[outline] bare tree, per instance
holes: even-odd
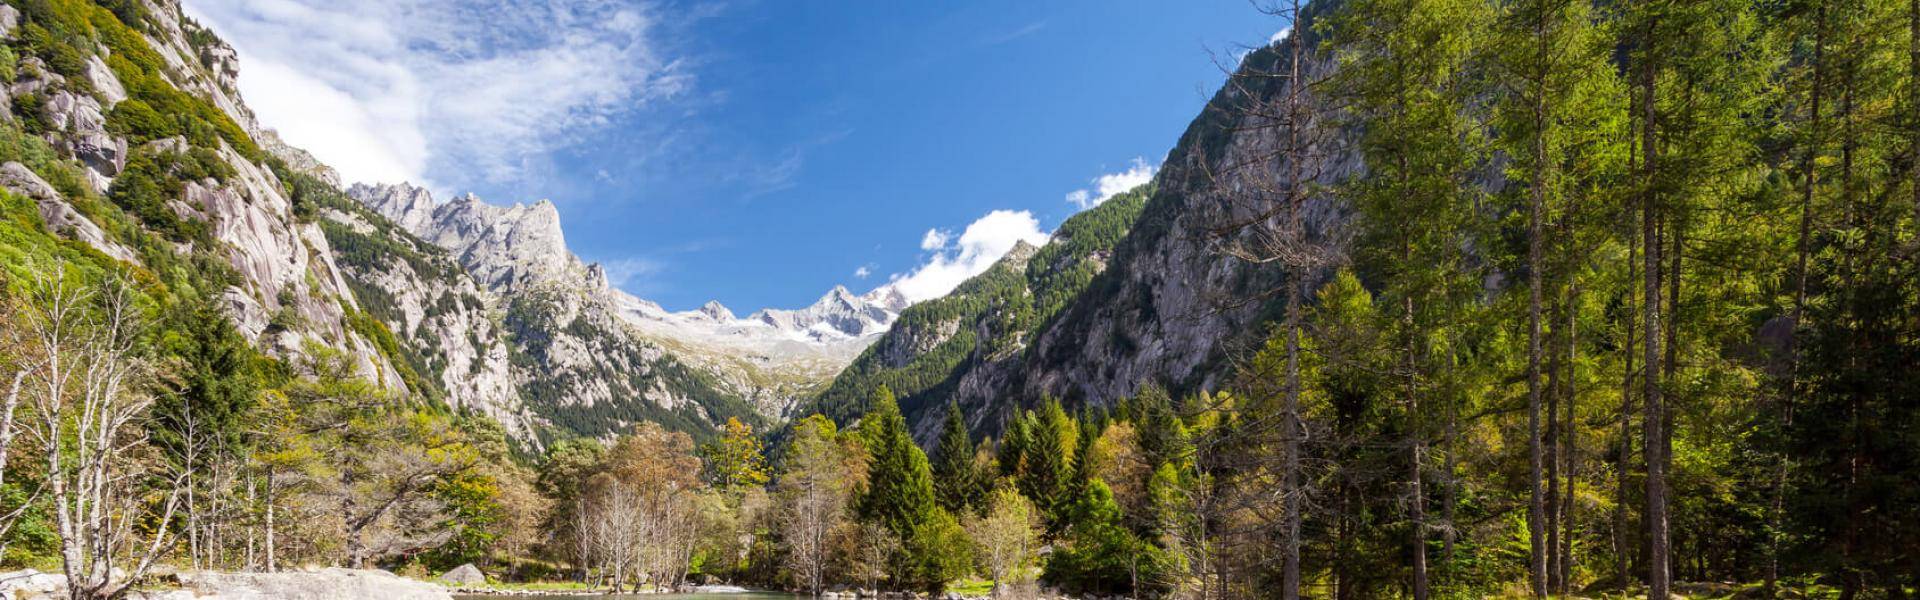
[[[1260,11],[1286,21],[1291,31],[1272,53],[1250,52],[1226,83],[1236,96],[1249,99],[1236,109],[1236,135],[1251,142],[1222,156],[1219,166],[1208,166],[1211,188],[1227,203],[1226,217],[1209,232],[1213,251],[1255,265],[1279,265],[1284,275],[1278,290],[1256,296],[1254,302],[1264,302],[1275,293],[1284,296],[1285,363],[1277,415],[1256,417],[1247,430],[1250,435],[1277,438],[1280,447],[1276,497],[1280,506],[1277,528],[1281,541],[1281,598],[1292,600],[1299,598],[1302,506],[1306,503],[1302,465],[1303,441],[1307,431],[1300,410],[1300,365],[1302,313],[1306,292],[1316,273],[1340,261],[1334,246],[1310,231],[1305,216],[1327,158],[1321,104],[1314,91],[1324,81],[1325,61],[1308,43],[1300,25],[1303,1],[1285,0],[1260,6]],[[1251,508],[1232,502],[1219,507],[1227,512]]]
[[[692,440],[685,433],[669,432],[654,423],[646,423],[611,450],[606,469],[587,480],[580,535],[589,539],[581,544],[617,592],[624,589],[627,581],[665,589],[675,588],[684,580],[700,531],[696,498],[701,484],[699,459],[694,456]]]
[[[0,486],[7,482],[8,467],[14,444],[20,429],[18,420],[22,394],[31,377],[46,364],[38,349],[40,345],[32,334],[28,316],[35,307],[10,298],[0,319],[0,352],[0,364],[4,364],[7,384],[4,403],[0,408]],[[10,533],[22,514],[31,506],[43,488],[37,485],[33,493],[15,509],[0,516],[0,555],[4,553],[11,538]]]
[[[153,399],[148,390],[155,373],[151,363],[138,351],[142,325],[131,289],[117,278],[95,287],[70,283],[63,267],[55,267],[36,285],[22,323],[44,360],[27,389],[36,418],[27,431],[39,443],[46,462],[45,475],[61,545],[61,559],[70,597],[76,600],[119,597],[165,553],[173,541],[172,527],[155,527],[141,540],[137,525],[150,518],[169,523],[180,504],[186,472],[162,473],[153,457],[141,454],[149,449],[141,421]],[[132,568],[117,566],[125,560]]]
[[[839,444],[816,429],[801,428],[788,453],[786,470],[777,486],[783,506],[779,519],[787,546],[786,563],[802,584],[815,596],[821,594],[836,534],[847,526],[848,505],[852,496],[852,485]]]
[[[1024,582],[1024,569],[1034,558],[1039,542],[1039,524],[1036,510],[1029,501],[1012,489],[1003,487],[993,493],[987,512],[984,516],[969,516],[965,527],[976,548],[976,558],[994,583],[992,595],[997,598],[1012,585]]]

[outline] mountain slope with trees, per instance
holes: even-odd
[[[1020,244],[985,272],[966,281],[948,295],[906,308],[890,330],[850,364],[805,410],[825,414],[846,423],[866,411],[864,403],[880,385],[893,390],[917,440],[928,446],[937,434],[948,405],[957,404],[974,430],[994,431],[1016,407],[999,403],[999,393],[1015,385],[1009,378],[1018,377],[1031,354],[1030,344],[1056,321],[1062,311],[1096,284],[1112,258],[1113,248],[1130,230],[1154,188],[1149,185],[1118,194],[1101,204],[1067,219],[1042,247]]]

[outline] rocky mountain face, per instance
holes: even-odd
[[[490,416],[525,446],[536,449],[556,436],[616,434],[645,419],[701,435],[734,416],[759,425],[778,420],[796,399],[812,392],[890,324],[901,303],[896,295],[855,296],[839,289],[815,306],[796,311],[762,311],[741,319],[722,307],[676,315],[608,287],[603,271],[568,252],[557,212],[550,203],[501,207],[468,196],[439,204],[424,190],[402,186],[339,189],[337,173],[258,124],[233,86],[240,66],[233,49],[183,15],[176,0],[139,0],[103,5],[75,0],[51,0],[24,5],[0,4],[0,35],[11,52],[0,65],[0,188],[0,208],[22,212],[39,234],[72,238],[106,263],[118,261],[178,292],[206,296],[259,348],[292,361],[324,349],[358,360],[360,373],[387,389]]]
[[[421,241],[445,252],[503,309],[510,359],[524,405],[544,424],[581,434],[597,435],[620,430],[638,420],[655,420],[703,432],[730,416],[763,423],[782,419],[797,400],[814,391],[890,325],[906,301],[888,287],[860,297],[839,287],[808,308],[793,310],[764,309],[742,319],[716,301],[694,311],[673,312],[609,286],[603,270],[568,251],[557,211],[550,202],[497,206],[468,195],[441,204],[427,190],[409,185],[356,185],[346,192],[358,202]]]
[[[1269,293],[1285,281],[1281,266],[1253,264],[1220,251],[1237,238],[1218,234],[1228,225],[1254,218],[1243,195],[1266,184],[1243,165],[1271,165],[1275,127],[1262,125],[1257,107],[1284,94],[1284,79],[1266,76],[1282,66],[1284,43],[1254,51],[1187,129],[1150,186],[1069,219],[1055,239],[1022,266],[1018,253],[961,286],[952,296],[908,308],[894,329],[854,362],[811,406],[844,422],[858,417],[867,393],[882,383],[894,389],[919,442],[933,443],[949,403],[958,407],[976,433],[997,434],[1008,415],[1053,396],[1073,407],[1108,406],[1152,383],[1183,391],[1216,388],[1232,376],[1231,357],[1244,354],[1264,339],[1264,325],[1280,316],[1277,295]],[[1338,255],[1350,235],[1350,212],[1329,195],[1308,200],[1303,218],[1312,242]],[[1303,169],[1324,184],[1335,183],[1362,170],[1358,154],[1337,131],[1310,152],[1314,162]],[[1077,229],[1117,230],[1074,223],[1082,219],[1124,222],[1111,237],[1083,235]],[[1309,61],[1312,72],[1324,73],[1329,63]]]
[[[124,2],[116,12],[88,3],[50,2],[30,7],[0,6],[0,37],[23,52],[11,55],[0,97],[10,137],[8,162],[0,166],[0,182],[8,191],[32,199],[49,232],[77,239],[108,257],[151,272],[177,286],[215,296],[243,334],[274,355],[293,358],[313,347],[332,348],[357,359],[362,373],[396,390],[407,387],[400,370],[372,336],[349,325],[359,307],[318,224],[300,217],[286,180],[251,137],[261,130],[233,92],[231,50],[184,17],[174,0]],[[63,40],[52,30],[88,22],[95,37]],[[158,104],[183,111],[172,119],[143,119]]]
[[[1254,264],[1219,250],[1252,234],[1244,229],[1223,239],[1217,233],[1256,218],[1257,205],[1246,201],[1250,190],[1272,188],[1271,176],[1287,167],[1272,160],[1280,132],[1266,116],[1287,91],[1286,79],[1267,75],[1285,71],[1287,43],[1283,40],[1250,54],[1184,133],[1156,177],[1157,186],[1133,230],[1114,248],[1112,262],[1095,283],[1066,306],[1052,325],[1035,337],[1029,361],[998,392],[1017,398],[1057,397],[1072,404],[1103,406],[1136,393],[1143,384],[1160,384],[1177,392],[1219,388],[1233,373],[1232,358],[1248,356],[1269,334],[1265,325],[1281,317],[1285,272],[1278,262]],[[1308,94],[1327,129],[1308,150],[1300,171],[1311,175],[1310,185],[1331,187],[1365,169],[1352,131],[1340,129],[1331,101]],[[1322,281],[1348,249],[1353,233],[1352,210],[1330,192],[1311,195],[1301,207],[1307,243],[1331,258],[1310,278]],[[1332,3],[1314,3],[1292,34],[1309,36],[1304,45],[1311,49],[1320,45],[1308,22]],[[1322,56],[1304,60],[1308,79],[1326,78],[1334,65]]]
[[[1082,296],[1106,269],[1114,248],[1132,227],[1152,193],[1151,185],[1118,195],[1065,221],[1044,246],[1018,245],[986,271],[964,283],[948,295],[907,308],[889,331],[857,358],[806,408],[846,422],[859,417],[871,392],[882,384],[892,389],[918,440],[927,445],[935,439],[949,403],[957,403],[975,431],[996,431],[1003,413],[1021,405],[1000,394],[1015,389],[1033,357],[1031,347],[1037,336],[1049,330],[1069,302]]]

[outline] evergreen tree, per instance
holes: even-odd
[[[1363,132],[1359,144],[1371,171],[1352,183],[1349,192],[1364,221],[1359,260],[1383,285],[1382,296],[1398,313],[1392,331],[1399,355],[1396,367],[1407,451],[1404,463],[1411,596],[1417,600],[1431,597],[1427,542],[1432,527],[1427,512],[1428,451],[1437,416],[1448,414],[1443,396],[1429,385],[1454,360],[1439,336],[1462,316],[1461,309],[1480,283],[1464,251],[1480,223],[1473,218],[1479,190],[1467,182],[1482,159],[1469,104],[1473,92],[1464,75],[1488,16],[1488,5],[1477,0],[1356,0],[1345,5],[1333,29],[1342,51],[1340,85]]]
[[[890,389],[882,385],[874,391],[870,399],[871,411],[863,417],[858,430],[870,457],[870,466],[868,488],[860,503],[861,517],[883,523],[897,536],[905,540],[919,525],[927,520],[936,506],[930,468],[925,456],[913,442]]]
[[[979,507],[984,495],[986,476],[976,471],[974,463],[975,449],[958,405],[950,402],[932,469],[937,500],[944,509],[953,514],[960,514]]]
[[[965,538],[956,521],[936,503],[930,464],[925,455],[913,441],[890,389],[881,385],[871,396],[871,410],[860,422],[859,433],[870,455],[868,487],[859,504],[859,513],[863,519],[880,523],[902,541],[902,551],[890,560],[894,583],[898,586],[934,590],[971,560],[963,553],[966,547]]]
[[[1121,510],[1114,500],[1110,488],[1103,482],[1095,480],[1070,508],[1072,525],[1063,535],[1061,544],[1046,562],[1042,579],[1071,593],[1138,597],[1141,592],[1156,593],[1165,589],[1166,554],[1157,548],[1144,542],[1123,526]]]
[[[1072,479],[1074,459],[1071,450],[1078,445],[1077,430],[1056,399],[1048,399],[1038,412],[1028,413],[1029,432],[1024,464],[1020,481],[1022,491],[1047,515],[1048,533],[1056,536],[1064,527],[1072,499],[1069,493]]]
[[[1000,477],[1018,479],[1023,469],[1029,437],[1029,424],[1023,413],[1015,412],[1008,418],[1003,438],[1000,442],[996,456],[996,463]]]

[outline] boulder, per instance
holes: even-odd
[[[9,598],[29,598],[44,595],[51,595],[64,589],[66,581],[62,575],[41,572],[33,569],[25,569],[0,574],[0,597]]]
[[[9,5],[0,5],[0,37],[11,37],[12,32],[19,25],[20,13],[17,9]]]
[[[488,578],[482,571],[471,563],[467,563],[453,569],[441,575],[439,579],[444,582],[459,586],[480,586],[488,583]]]
[[[451,594],[443,587],[425,582],[403,578],[386,571],[337,568],[326,568],[311,572],[247,573],[192,572],[179,574],[178,578],[184,589],[193,593],[197,600],[354,600],[378,598],[384,600],[451,600]]]

